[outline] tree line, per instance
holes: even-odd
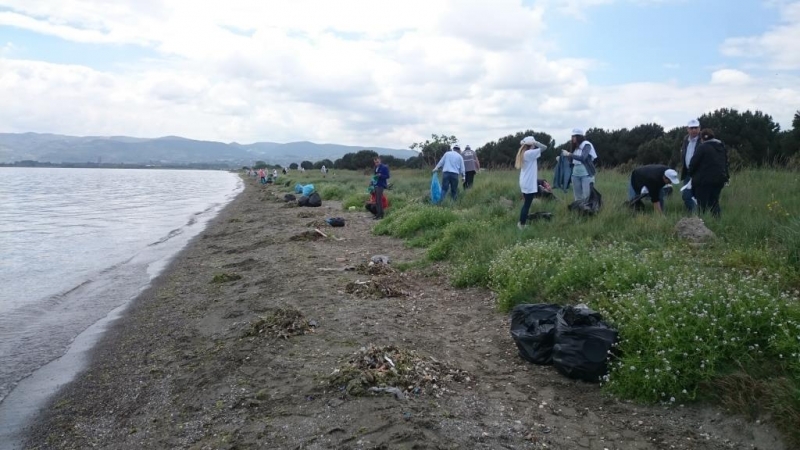
[[[724,142],[729,152],[729,157],[732,169],[778,165],[800,170],[800,110],[795,113],[792,123],[792,129],[782,130],[771,116],[760,111],[739,111],[728,107],[705,114],[698,118],[702,128],[714,129],[717,138]],[[667,131],[659,124],[649,123],[630,128],[608,130],[598,127],[586,129],[586,139],[593,143],[599,155],[597,162],[600,167],[611,168],[660,163],[674,167],[678,165],[682,141],[687,134],[686,127],[677,127]],[[455,135],[433,134],[430,139],[412,144],[408,147],[419,155],[405,160],[389,155],[381,155],[369,149],[347,154],[334,161],[327,159],[315,162],[303,161],[299,166],[307,170],[319,169],[324,165],[328,168],[352,170],[361,170],[373,166],[373,157],[380,156],[383,162],[393,168],[420,168],[433,166],[458,140]],[[533,130],[524,130],[487,143],[475,149],[482,167],[497,168],[513,167],[520,140],[525,136],[532,135],[540,142],[548,144],[548,149],[542,154],[541,164],[545,166],[555,164],[555,158],[562,150],[570,148],[570,141],[558,145],[549,133]],[[260,160],[255,167],[271,167]],[[288,168],[297,169],[299,165],[294,163]]]

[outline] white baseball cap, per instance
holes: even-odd
[[[523,145],[533,145],[537,144],[537,143],[536,139],[532,136],[528,136],[521,140],[520,144]]]
[[[700,124],[698,120],[696,119],[692,119],[688,122],[687,127],[695,127],[699,128],[700,126]]]
[[[679,179],[678,174],[675,170],[671,169],[669,169],[665,171],[664,176],[670,180],[672,184],[678,184],[680,183]]]
[[[572,131],[572,136],[577,136],[575,135],[583,136],[585,135],[584,131],[582,129],[578,128],[574,128]]]

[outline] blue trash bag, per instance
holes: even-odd
[[[442,192],[441,185],[439,181],[438,174],[434,173],[432,177],[431,184],[431,201],[433,204],[437,204],[441,201],[442,197]]]
[[[315,193],[315,189],[313,184],[309,184],[302,187],[302,194],[305,196],[310,196],[314,191]]]
[[[299,183],[297,183],[294,188],[295,193],[300,194],[304,193],[303,192],[303,185]]]

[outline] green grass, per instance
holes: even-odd
[[[521,202],[516,171],[493,171],[477,174],[473,189],[439,206],[425,204],[432,176],[426,171],[395,171],[391,180],[395,187],[387,193],[391,203],[386,219],[376,225],[373,232],[405,239],[409,246],[426,248],[425,261],[450,264],[450,280],[456,287],[485,286],[496,292],[498,310],[506,311],[520,303],[552,302],[566,304],[582,302],[601,312],[620,332],[620,340],[602,388],[620,397],[650,403],[681,403],[708,399],[750,416],[772,417],[791,443],[800,444],[800,301],[800,196],[795,192],[800,183],[798,173],[762,169],[737,172],[722,193],[722,219],[702,217],[718,239],[698,249],[678,239],[673,227],[685,215],[678,190],[666,201],[666,215],[657,215],[651,210],[635,214],[622,205],[627,198],[629,174],[603,170],[596,178],[605,205],[596,217],[580,217],[567,211],[573,192],[557,192],[557,201],[535,202],[531,210],[553,212],[553,221],[532,223],[522,232],[516,228]],[[343,207],[355,206],[362,211],[370,174],[336,173],[336,195],[344,198]],[[552,173],[540,170],[540,177],[552,180]],[[316,183],[329,183],[333,180],[312,180]]]

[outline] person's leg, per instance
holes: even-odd
[[[384,188],[377,186],[374,189],[376,200],[375,206],[376,208],[376,218],[379,219],[383,218],[384,214],[383,207],[383,192]]]
[[[696,204],[694,199],[695,195],[693,189],[684,189],[681,193],[682,199],[685,206],[687,213],[691,214],[695,212]]]
[[[581,200],[584,198],[582,178],[585,177],[576,176],[572,176],[573,192],[574,196],[574,200],[577,201]]]
[[[532,202],[534,198],[533,192],[528,194],[523,194],[524,198],[524,202],[520,214],[520,218],[519,223],[525,226]]]
[[[659,196],[659,200],[662,211],[663,212],[665,212],[665,202],[667,195],[667,186],[664,186],[660,191]]]
[[[711,210],[712,216],[718,219],[721,217],[720,196],[724,185],[716,185],[709,188],[709,206]]]
[[[584,177],[580,177],[582,185],[583,197],[581,200],[586,200],[589,198],[591,191],[591,186],[594,181],[593,177],[587,176],[582,176]]]
[[[459,181],[458,176],[457,174],[453,174],[451,183],[452,185],[451,195],[452,197],[452,201],[455,202],[457,198],[459,185]]]
[[[696,199],[698,203],[699,212],[704,214],[709,206],[709,189],[705,186],[693,186],[693,192]]]
[[[628,193],[629,201],[636,197],[637,195],[637,193],[635,191],[631,182],[629,182],[628,191]]]
[[[472,187],[473,182],[476,171],[469,171],[467,172],[466,173],[466,179],[464,183],[464,188],[465,190]]]
[[[445,199],[446,199],[449,187],[449,176],[448,178],[449,173],[445,172],[443,172],[441,187],[442,190],[441,195],[441,199],[440,203],[443,204]]]

